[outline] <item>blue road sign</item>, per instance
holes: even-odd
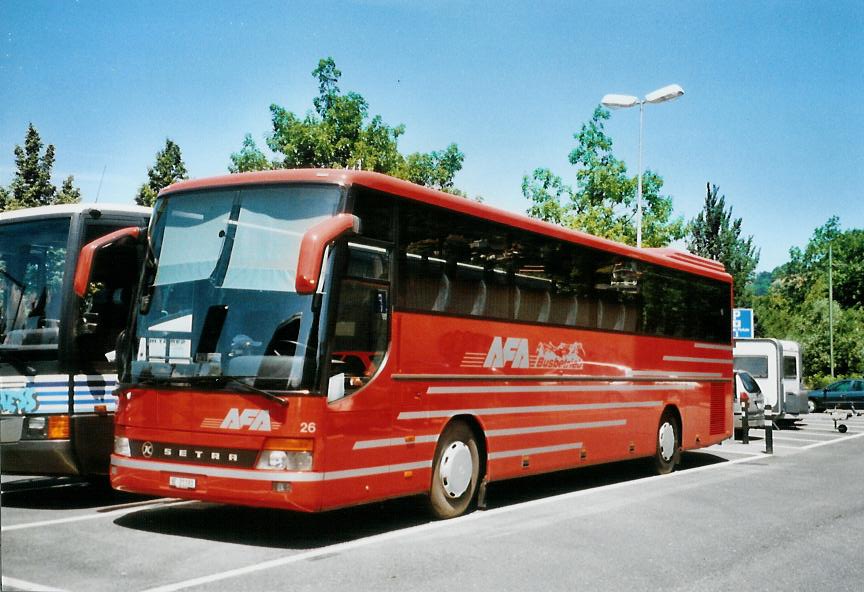
[[[755,329],[754,318],[752,309],[736,308],[733,311],[733,338],[753,338],[755,335]]]

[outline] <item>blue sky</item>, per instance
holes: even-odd
[[[520,190],[522,176],[543,165],[574,184],[576,170],[566,161],[577,131],[605,93],[643,94],[670,83],[679,83],[687,94],[675,102],[645,108],[645,166],[662,174],[677,213],[690,220],[703,206],[706,182],[716,183],[761,251],[760,269],[769,270],[787,260],[790,246],[804,246],[815,228],[837,214],[844,228],[864,228],[861,180],[864,163],[864,2],[486,2],[372,0],[349,2],[40,2],[0,0],[0,183],[8,185],[14,171],[13,145],[22,143],[28,121],[56,148],[55,183],[72,173],[88,202],[130,202],[168,136],[180,145],[191,177],[226,173],[230,153],[239,150],[244,134],[250,132],[262,147],[270,126],[268,106],[275,102],[301,115],[311,108],[317,85],[311,74],[320,57],[332,56],[343,73],[340,88],[360,92],[387,123],[407,126],[399,145],[403,152],[438,150],[455,141],[466,155],[456,185],[500,208],[524,212],[528,205]],[[607,126],[616,154],[636,173],[638,137],[638,110],[615,111]]]

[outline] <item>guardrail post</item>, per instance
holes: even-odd
[[[764,422],[766,454],[773,454],[773,410],[771,405],[766,405],[764,409],[765,413],[765,417]]]

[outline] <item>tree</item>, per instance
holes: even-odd
[[[741,236],[742,218],[732,218],[732,207],[726,210],[725,195],[719,195],[719,186],[708,184],[703,210],[688,224],[687,249],[695,254],[722,262],[733,279],[734,300],[737,306],[750,306],[752,294],[747,290],[748,285],[755,277],[755,271],[759,258],[759,252],[753,245],[752,235],[746,238]]]
[[[239,152],[231,154],[231,165],[229,165],[229,172],[234,173],[268,170],[272,167],[266,156],[258,147],[251,134],[246,134],[243,142],[243,146]]]
[[[610,117],[610,112],[598,105],[589,121],[574,136],[578,145],[569,153],[569,162],[577,167],[575,190],[546,168],[536,168],[530,176],[524,175],[522,186],[523,195],[534,204],[528,210],[529,215],[604,237],[631,244],[636,242],[635,218],[637,201],[637,177],[628,176],[626,164],[613,155],[611,138],[606,135],[603,122]],[[657,174],[649,170],[643,174],[643,242],[645,246],[664,246],[684,236],[684,223],[682,218],[672,218],[672,199],[660,194],[664,180]]]
[[[171,184],[188,178],[187,170],[183,162],[180,147],[170,139],[166,138],[165,147],[156,154],[156,161],[153,167],[149,167],[147,173],[149,180],[140,187],[135,199],[137,205],[152,206],[161,190]]]
[[[388,174],[456,194],[462,194],[454,185],[454,177],[462,167],[464,156],[455,143],[440,151],[402,155],[398,149],[398,139],[405,131],[404,125],[390,126],[378,114],[370,118],[368,102],[359,94],[354,92],[343,93],[337,84],[342,74],[331,57],[320,60],[312,74],[318,81],[318,96],[312,99],[314,108],[301,117],[276,104],[270,105],[272,132],[267,138],[267,147],[278,156],[270,162],[247,133],[240,152],[231,154],[231,173],[270,168],[345,168],[369,170]]]
[[[65,203],[80,203],[80,189],[73,187],[73,176],[67,177],[60,192],[50,180],[55,159],[55,147],[51,144],[44,146],[39,133],[31,122],[27,130],[23,147],[18,145],[14,148],[16,171],[9,188],[0,187],[0,211]]]
[[[859,374],[864,364],[864,343],[861,338],[864,333],[864,229],[841,230],[839,219],[835,216],[814,230],[812,237],[804,249],[793,247],[790,251],[790,260],[771,272],[771,280],[766,295],[753,297],[757,335],[795,340],[802,343],[804,354],[804,369],[809,383],[816,388],[828,381],[831,372],[829,334],[829,318],[833,317],[834,349],[834,370],[836,376]],[[830,245],[832,254],[833,301],[829,301],[828,255]]]
[[[55,203],[62,204],[73,204],[80,203],[81,199],[81,190],[73,186],[74,178],[71,174],[63,181],[61,189],[56,196]]]

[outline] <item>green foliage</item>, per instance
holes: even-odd
[[[71,174],[64,180],[59,192],[57,193],[55,203],[62,204],[73,204],[80,203],[81,199],[81,193],[79,188],[73,186],[74,178]]]
[[[230,157],[232,162],[229,166],[229,172],[234,173],[268,170],[272,168],[271,164],[265,155],[259,148],[250,134],[246,134],[244,138],[243,145],[240,151],[236,153],[232,153]]]
[[[750,307],[752,296],[747,287],[754,277],[754,272],[759,259],[759,252],[753,245],[753,236],[745,238],[741,237],[741,228],[742,218],[732,218],[732,207],[726,210],[725,196],[718,195],[719,187],[708,183],[703,210],[688,224],[687,249],[695,254],[722,262],[733,279],[734,299],[735,305],[739,307]]]
[[[569,162],[577,167],[575,190],[546,168],[536,168],[530,176],[524,175],[522,185],[523,196],[534,204],[527,211],[531,216],[621,242],[635,244],[636,240],[637,176],[628,176],[626,164],[613,155],[611,138],[606,135],[603,122],[610,117],[610,111],[598,106],[589,121],[573,136],[578,145],[569,153]],[[661,194],[663,179],[657,174],[649,170],[643,173],[643,245],[649,247],[664,246],[684,236],[684,222],[681,217],[673,218],[672,198]]]
[[[428,153],[413,153],[408,156],[399,170],[398,176],[415,183],[462,195],[453,185],[453,176],[461,169],[464,159],[464,155],[458,148],[456,144],[451,143],[444,151],[435,151]]]
[[[817,387],[831,380],[829,317],[833,315],[834,349],[834,376],[864,374],[864,270],[864,230],[858,229],[842,231],[837,217],[833,217],[815,230],[808,244],[803,250],[797,247],[790,249],[790,261],[773,271],[767,293],[753,298],[757,335],[791,339],[802,343],[804,354],[804,368],[807,379]],[[829,316],[828,281],[828,248],[830,244],[833,258],[833,300]]]
[[[14,149],[16,168],[16,172],[8,189],[0,187],[0,211],[65,203],[80,203],[80,190],[72,185],[74,177],[70,176],[64,181],[62,190],[58,193],[56,186],[51,183],[51,176],[55,158],[55,147],[50,144],[44,147],[40,135],[31,122],[26,133],[24,147],[16,145]]]
[[[138,205],[152,206],[161,190],[171,184],[188,178],[187,170],[183,162],[180,147],[170,139],[166,139],[165,147],[156,154],[156,161],[153,167],[148,167],[148,181],[139,188],[135,200]]]
[[[378,114],[370,118],[368,103],[360,94],[353,92],[342,93],[338,85],[341,74],[332,58],[320,59],[317,67],[312,73],[318,80],[319,94],[313,100],[314,109],[301,117],[276,104],[271,105],[272,132],[267,138],[267,146],[277,156],[271,163],[247,133],[241,151],[231,155],[230,173],[273,168],[344,168],[369,170],[386,174],[459,195],[463,195],[454,185],[454,177],[462,167],[464,156],[456,144],[450,144],[445,150],[403,155],[398,151],[398,138],[405,133],[404,125],[388,126]]]

